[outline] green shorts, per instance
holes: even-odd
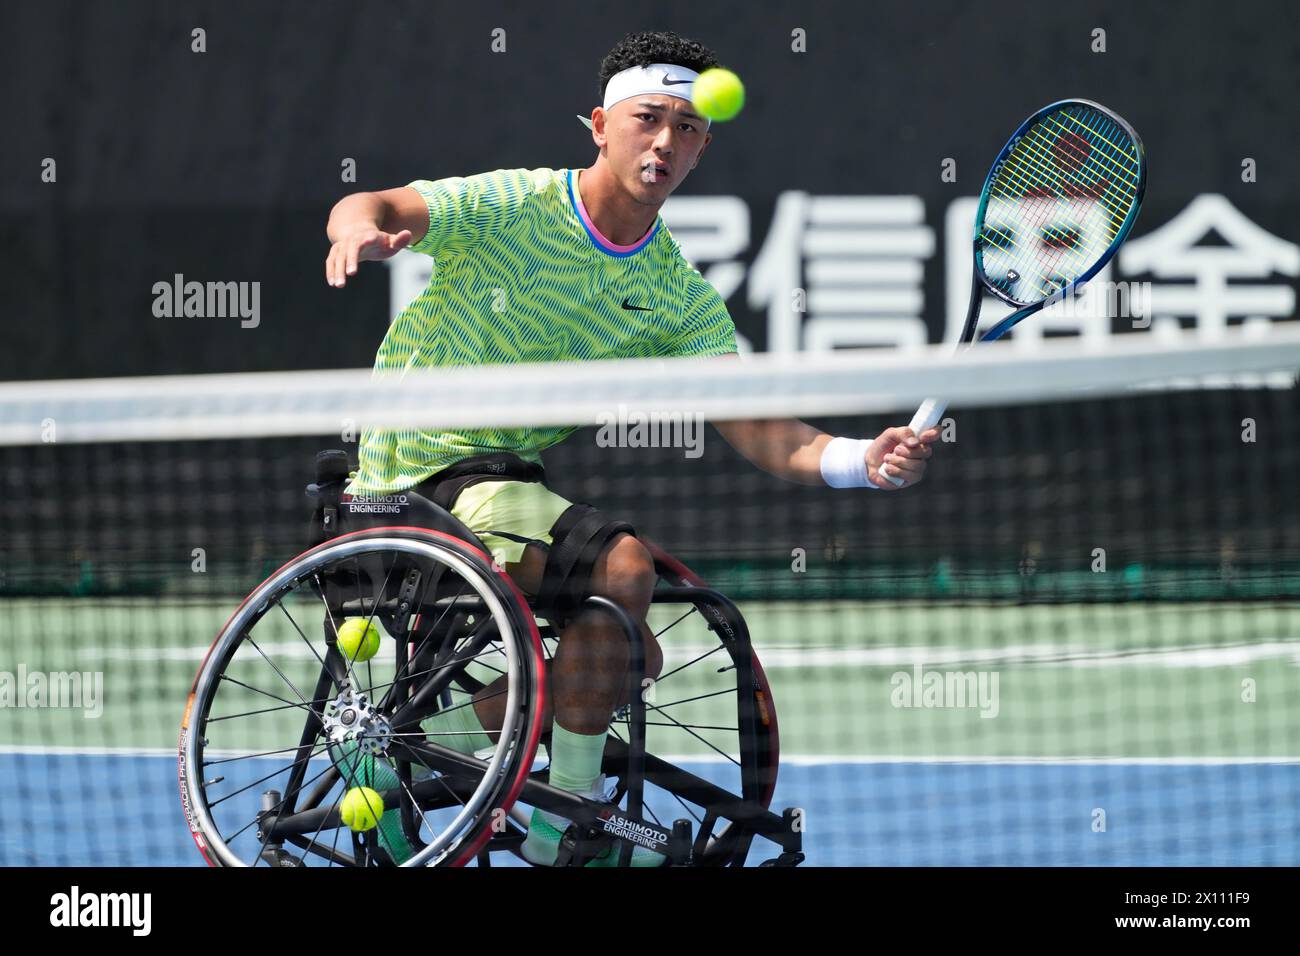
[[[480,481],[461,490],[451,513],[477,535],[501,566],[521,561],[526,542],[502,537],[492,532],[502,532],[551,545],[550,530],[563,512],[571,506],[570,502],[551,491],[541,482],[501,481]]]

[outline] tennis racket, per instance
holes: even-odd
[[[979,336],[979,341],[995,341],[1023,320],[1082,286],[1102,269],[1129,234],[1138,213],[1146,184],[1146,154],[1137,133],[1125,120],[1102,105],[1077,98],[1051,104],[1028,118],[1005,144],[985,179],[975,219],[973,247],[974,271],[967,315],[957,347],[958,351],[974,343],[985,289],[1016,310]],[[918,435],[937,424],[946,409],[946,402],[932,397],[922,403],[909,426]],[[898,486],[904,478],[882,475]]]

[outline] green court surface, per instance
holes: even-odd
[[[771,684],[780,719],[783,758],[994,759],[1137,758],[1195,760],[1283,760],[1300,756],[1296,716],[1300,703],[1300,616],[1293,606],[1255,603],[1042,605],[956,605],[915,602],[750,602],[741,605]],[[11,697],[0,710],[0,747],[30,752],[174,748],[189,686],[211,639],[236,603],[167,598],[63,598],[10,599],[1,602],[0,671],[13,675],[59,672],[103,673],[102,716],[89,717],[84,709],[16,707]],[[312,652],[288,624],[266,622],[261,645],[295,679],[308,680],[316,663]],[[667,632],[665,673],[714,646],[696,615]],[[709,691],[710,667],[694,667],[669,676],[654,691],[660,707]],[[715,698],[687,705],[700,723],[726,724],[726,702]],[[917,692],[910,707],[903,691],[920,667],[921,685],[941,683],[936,697]],[[705,754],[708,746],[674,733],[673,753]],[[662,626],[680,615],[676,609],[655,607],[652,625]]]

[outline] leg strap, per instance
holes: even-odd
[[[611,520],[588,504],[574,504],[564,511],[551,529],[552,540],[537,599],[538,608],[556,624],[562,626],[574,615],[591,590],[591,577],[600,554],[614,536],[620,533],[636,534],[628,522]]]

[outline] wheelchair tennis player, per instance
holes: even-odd
[[[384,260],[407,248],[433,257],[436,267],[430,283],[393,321],[377,353],[377,370],[627,357],[736,356],[735,329],[721,296],[686,262],[659,215],[660,207],[701,161],[711,140],[710,123],[692,111],[691,92],[694,77],[719,62],[707,47],[671,33],[636,33],[620,41],[600,64],[601,105],[592,109],[589,126],[598,154],[587,169],[503,170],[345,196],[330,213],[326,281],[342,289],[362,261]],[[652,559],[628,524],[556,495],[545,485],[540,454],[576,429],[545,427],[440,432],[369,429],[361,436],[359,466],[346,492],[368,499],[414,490],[440,503],[477,534],[518,585],[564,629],[549,671],[551,785],[601,800],[601,759],[612,714],[627,698],[628,640],[605,614],[577,609],[582,597],[599,594],[621,605],[639,622],[646,642],[646,674],[655,678],[662,668],[662,653],[645,621],[656,577]],[[717,422],[718,430],[734,448],[761,469],[795,483],[897,491],[885,474],[912,486],[922,479],[937,430],[914,436],[908,428],[889,428],[872,440],[830,436],[796,419]],[[495,683],[476,696],[474,705],[437,714],[422,726],[464,754],[491,746],[504,702]],[[535,809],[522,853],[535,864],[553,865],[567,820]],[[633,865],[660,865],[664,856],[637,846]],[[400,826],[381,826],[381,840],[402,840]],[[617,853],[592,862],[613,866]]]

